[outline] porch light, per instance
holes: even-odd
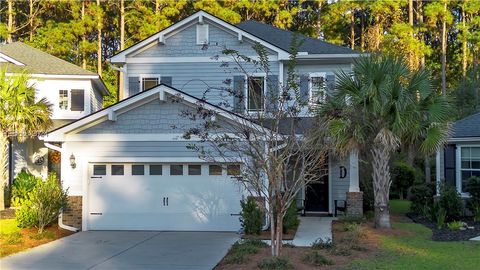
[[[70,164],[72,169],[75,169],[76,167],[75,156],[72,154],[71,153],[70,160]]]

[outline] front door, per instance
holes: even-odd
[[[320,212],[329,212],[329,203],[328,205],[329,198],[328,175],[325,175],[317,181],[309,183],[305,188],[305,211]]]

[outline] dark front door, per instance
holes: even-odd
[[[328,199],[329,201],[328,194],[328,176],[326,175],[317,181],[309,183],[306,187],[305,196],[305,210],[307,211],[324,212],[328,212]]]

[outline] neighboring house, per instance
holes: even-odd
[[[75,65],[20,42],[16,42],[0,46],[0,69],[6,69],[7,75],[27,71],[31,78],[30,82],[35,86],[37,100],[44,98],[52,105],[53,112],[51,118],[53,122],[52,129],[86,116],[102,108],[103,97],[109,92],[98,74],[83,69]],[[36,175],[45,178],[49,169],[60,172],[59,166],[49,158],[49,151],[39,139],[34,138],[22,143],[14,142],[10,150],[10,180],[22,170],[27,170]]]
[[[67,215],[75,219],[63,221],[84,230],[203,230],[234,231],[239,229],[240,199],[245,195],[241,187],[230,178],[238,169],[238,164],[213,164],[200,159],[197,152],[186,147],[193,142],[182,138],[184,129],[172,129],[172,126],[188,128],[199,124],[179,115],[185,110],[195,108],[198,102],[204,103],[217,113],[216,122],[227,125],[255,125],[240,116],[251,111],[266,110],[270,104],[255,105],[253,92],[264,96],[267,89],[266,80],[286,83],[287,65],[291,55],[290,44],[294,33],[252,21],[232,25],[205,12],[200,11],[115,55],[108,60],[122,71],[125,83],[120,94],[123,100],[113,106],[53,131],[43,138],[47,142],[61,143],[63,183],[69,190],[74,206]],[[300,90],[302,97],[323,100],[327,91],[333,91],[336,71],[350,72],[353,58],[360,56],[356,51],[299,35],[303,42],[299,49],[297,72],[300,76]],[[313,183],[299,194],[298,203],[308,212],[331,214],[334,210],[334,200],[347,200],[352,213],[362,209],[362,196],[358,184],[358,158],[352,154],[347,160],[338,160],[332,156],[329,161],[329,174],[321,182]],[[263,45],[269,54],[271,74],[258,73],[252,65],[244,64],[244,68],[253,74],[248,78],[240,71],[227,72],[225,62],[232,64],[232,59],[221,55],[224,48],[236,50],[243,55],[253,57],[257,55],[252,46],[256,43]],[[225,80],[233,82],[233,89],[244,89],[246,97],[243,101],[221,95],[215,88],[222,87]],[[308,129],[312,120],[306,112],[302,127]],[[246,83],[247,79],[255,80],[257,88],[251,89]],[[231,106],[216,106],[228,98]],[[177,96],[181,96],[181,102],[169,102]]]
[[[465,188],[469,178],[473,176],[480,176],[480,112],[453,123],[453,133],[445,147],[437,152],[436,165],[437,170],[436,175],[436,180],[438,184],[444,183],[450,185],[455,186],[458,192],[464,197],[468,197],[469,195]]]

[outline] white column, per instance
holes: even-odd
[[[441,167],[440,154],[441,156],[440,150],[437,150],[436,155],[436,195],[440,195],[440,190],[439,190],[441,178],[440,180],[440,165]]]
[[[349,162],[349,177],[350,179],[349,192],[360,192],[359,183],[359,172],[358,151],[353,149],[350,153],[348,160]]]

